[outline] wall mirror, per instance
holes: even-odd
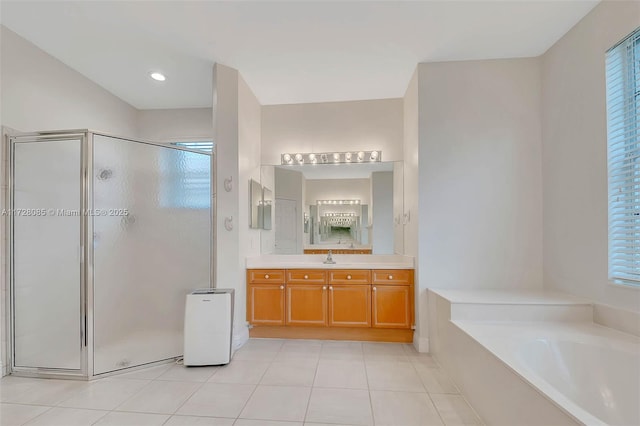
[[[262,218],[261,214],[262,210],[261,206],[262,204],[262,188],[261,184],[252,179],[249,182],[249,199],[250,209],[249,224],[250,228],[255,229],[262,228]]]
[[[273,223],[271,229],[262,233],[262,254],[325,254],[330,248],[334,254],[402,254],[404,250],[403,199],[403,162],[380,162],[372,163],[294,165],[263,165],[261,172],[262,185],[274,188],[271,208]]]
[[[262,229],[267,230],[272,230],[272,214],[273,194],[271,190],[266,187],[263,187],[262,192],[262,202],[261,206],[262,210],[261,214],[262,218]]]

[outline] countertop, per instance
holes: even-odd
[[[365,255],[345,254],[347,255],[335,254],[332,257],[336,264],[324,264],[323,261],[326,260],[327,255],[310,255],[265,255],[246,258],[246,265],[247,269],[414,269],[414,258],[409,256],[397,255]]]

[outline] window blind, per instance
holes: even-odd
[[[606,54],[607,127],[608,153],[608,190],[609,202],[608,206],[609,244],[609,279],[619,283],[640,286],[640,28],[609,50]]]

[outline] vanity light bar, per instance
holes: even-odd
[[[340,218],[349,217],[354,217],[357,215],[354,213],[325,213],[324,216],[329,217],[336,217]]]
[[[284,165],[321,164],[357,163],[377,162],[381,162],[382,156],[381,151],[354,151],[352,152],[337,152],[315,153],[287,153],[281,154],[281,164]]]
[[[360,200],[317,200],[317,205],[358,205],[360,204]]]

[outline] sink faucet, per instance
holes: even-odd
[[[332,259],[332,251],[330,250],[328,250],[327,258],[326,259],[323,263],[326,264],[333,264],[337,263]]]

